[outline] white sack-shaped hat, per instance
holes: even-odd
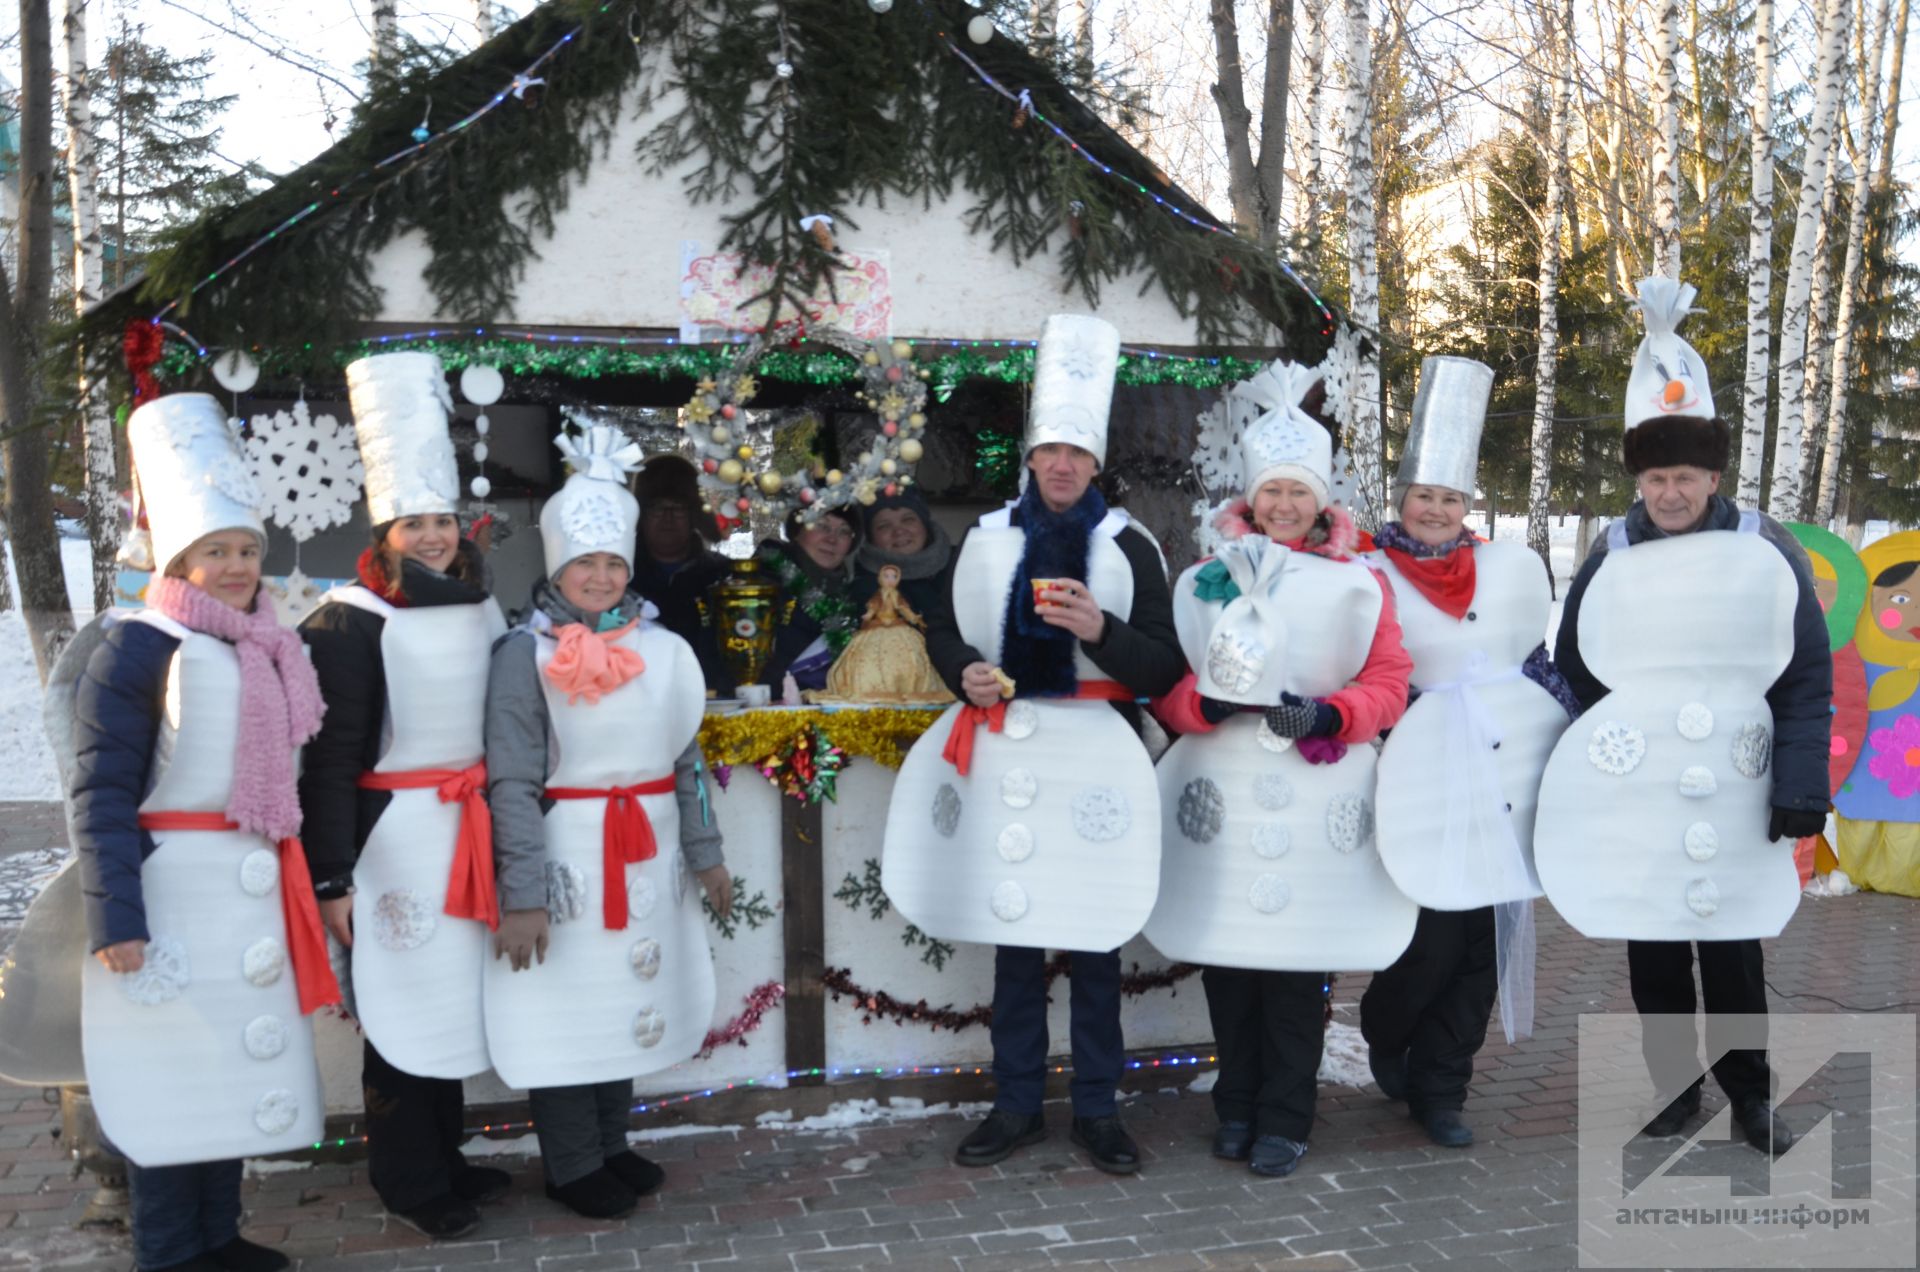
[[[161,573],[194,542],[217,531],[240,529],[251,531],[265,544],[265,528],[259,509],[262,497],[240,445],[229,426],[227,414],[214,397],[201,393],[178,393],[146,402],[132,413],[127,422],[128,442],[151,542],[153,568]]]
[[[1629,378],[1624,415],[1625,426],[1629,431],[1649,421],[1676,416],[1710,418],[1716,416],[1708,370],[1699,353],[1676,332],[1680,322],[1689,312],[1697,289],[1671,278],[1656,276],[1638,282],[1638,305],[1646,332],[1636,351]]]
[[[570,561],[596,552],[615,553],[631,570],[640,505],[625,483],[643,458],[641,448],[610,425],[595,424],[577,434],[563,433],[555,440],[573,474],[548,501],[541,512],[540,528],[548,577],[556,576]]]
[[[1310,389],[1322,379],[1320,370],[1278,360],[1249,379],[1231,387],[1230,395],[1252,402],[1261,412],[1246,426],[1240,441],[1244,495],[1249,499],[1268,481],[1284,478],[1300,481],[1314,491],[1317,507],[1324,510],[1329,503],[1332,480],[1332,439],[1329,432],[1300,406]]]
[[[455,512],[459,494],[458,469],[447,420],[454,404],[439,357],[419,351],[372,355],[349,364],[346,374],[357,442],[362,457],[370,522],[377,527],[406,516]]]
[[[1120,349],[1118,329],[1099,318],[1081,315],[1053,315],[1044,322],[1036,354],[1030,417],[1022,454],[1048,443],[1067,443],[1091,452],[1100,466],[1105,466],[1110,412]]]
[[[1479,451],[1494,374],[1490,367],[1471,358],[1432,356],[1423,359],[1406,446],[1396,476],[1396,502],[1412,484],[1436,486],[1461,492],[1470,499],[1475,491]]]

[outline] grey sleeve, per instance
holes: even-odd
[[[722,836],[711,808],[711,791],[703,755],[697,739],[688,744],[675,763],[676,797],[679,816],[681,847],[688,869],[695,872],[723,864]]]
[[[535,639],[530,632],[515,631],[497,641],[492,654],[485,713],[485,739],[497,887],[502,911],[545,909],[548,901],[545,875],[546,853],[542,800],[547,778],[548,713],[535,662]]]

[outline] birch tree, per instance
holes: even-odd
[[[53,79],[52,40],[49,0],[19,0],[20,72],[17,157],[20,206],[13,239],[16,255],[12,271],[0,264],[0,438],[0,459],[6,475],[5,516],[14,554],[19,599],[42,683],[73,631],[51,501],[47,440],[38,411],[37,382],[41,356],[41,329],[49,310],[53,254],[52,213],[53,170],[51,136]]]
[[[473,22],[479,38],[483,43],[493,38],[496,32],[496,18],[492,0],[472,0],[474,12]]]
[[[1267,0],[1265,46],[1258,155],[1253,148],[1253,114],[1246,100],[1242,56],[1233,0],[1210,0],[1209,15],[1216,51],[1216,79],[1210,90],[1221,119],[1228,165],[1229,193],[1234,219],[1242,233],[1270,248],[1278,241],[1283,181],[1292,25],[1291,0]]]
[[[1826,0],[1822,15],[1816,94],[1810,123],[1790,261],[1783,298],[1777,395],[1779,403],[1768,511],[1779,520],[1793,520],[1797,516],[1801,479],[1801,446],[1804,429],[1807,335],[1814,255],[1820,209],[1833,145],[1837,110],[1844,83],[1844,65],[1852,0]]]
[[[1805,427],[1800,441],[1799,470],[1802,475],[1802,507],[1795,511],[1796,520],[1811,510],[1804,505],[1813,492],[1804,487],[1818,448],[1820,428],[1826,417],[1826,375],[1831,348],[1833,311],[1832,242],[1840,212],[1840,186],[1851,183],[1851,172],[1843,171],[1841,147],[1850,125],[1844,95],[1834,121],[1833,142],[1826,172],[1813,257],[1812,279],[1808,309],[1806,349],[1802,359],[1806,374],[1803,389]]]
[[[1347,237],[1351,320],[1364,337],[1365,346],[1349,386],[1349,416],[1345,446],[1355,470],[1355,520],[1368,531],[1376,528],[1386,513],[1380,409],[1380,337],[1379,270],[1376,230],[1375,168],[1372,152],[1371,109],[1372,89],[1369,0],[1345,0],[1345,67],[1344,138],[1347,173]]]
[[[1327,0],[1302,0],[1301,11],[1304,22],[1301,68],[1305,88],[1303,106],[1305,140],[1302,149],[1301,180],[1301,226],[1316,235],[1324,206],[1322,167],[1322,102],[1327,46]]]
[[[1655,127],[1652,166],[1653,188],[1653,256],[1656,271],[1675,280],[1680,277],[1680,107],[1678,91],[1679,0],[1655,0],[1659,7],[1654,56],[1652,107]]]
[[[1761,501],[1768,410],[1773,224],[1773,121],[1772,88],[1775,54],[1773,46],[1774,0],[1757,0],[1754,22],[1755,81],[1751,109],[1749,231],[1747,262],[1747,329],[1742,428],[1737,496],[1740,506],[1756,509]]]
[[[399,32],[397,13],[397,0],[371,0],[372,62],[375,68],[389,68],[393,65],[398,44]]]
[[[63,18],[65,62],[63,83],[68,178],[73,230],[73,298],[77,315],[101,299],[104,258],[98,211],[98,173],[91,107],[92,93],[87,55],[86,0],[66,0]],[[83,367],[79,379],[87,531],[92,557],[93,602],[96,613],[112,607],[120,533],[114,427],[103,395],[90,383]]]
[[[1890,0],[1878,0],[1875,12],[1872,44],[1867,59],[1867,92],[1859,118],[1847,246],[1833,331],[1830,394],[1817,500],[1813,512],[1815,523],[1825,527],[1833,516],[1838,492],[1848,413],[1848,395],[1852,374],[1853,325],[1861,285],[1872,167],[1872,148],[1879,109],[1882,64],[1889,18]]]
[[[1571,35],[1573,24],[1572,0],[1566,0],[1564,10],[1547,16],[1547,45],[1552,81],[1545,196],[1538,278],[1538,339],[1527,520],[1527,542],[1551,572],[1548,519],[1551,487],[1558,362],[1558,294],[1560,274],[1560,234],[1569,181],[1567,157],[1572,72]]]

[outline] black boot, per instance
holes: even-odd
[[[1795,1135],[1784,1121],[1766,1103],[1764,1099],[1752,1099],[1737,1106],[1735,1116],[1749,1144],[1776,1157],[1786,1152],[1796,1140]]]
[[[591,1219],[612,1219],[622,1217],[632,1212],[637,1204],[637,1195],[610,1171],[603,1167],[562,1185],[547,1184],[546,1193],[549,1198],[560,1202],[583,1217]]]
[[[1701,1089],[1696,1085],[1689,1088],[1676,1097],[1643,1128],[1643,1134],[1652,1138],[1667,1138],[1678,1134],[1689,1120],[1699,1111],[1701,1100]]]
[[[1255,1139],[1251,1149],[1249,1167],[1253,1173],[1267,1177],[1284,1177],[1294,1172],[1307,1151],[1307,1144],[1277,1135],[1263,1135]]]
[[[1387,1056],[1376,1049],[1369,1047],[1369,1068],[1379,1089],[1386,1098],[1393,1101],[1404,1101],[1407,1097],[1407,1055],[1405,1051],[1393,1056]]]
[[[1072,1123],[1071,1138],[1073,1143],[1085,1149],[1098,1169],[1111,1174],[1129,1174],[1137,1172],[1140,1166],[1139,1150],[1135,1142],[1127,1133],[1116,1115],[1086,1118],[1075,1117]]]
[[[1254,1129],[1251,1123],[1240,1121],[1222,1121],[1214,1134],[1212,1144],[1212,1155],[1225,1160],[1243,1161],[1248,1159],[1254,1137]]]
[[[289,1257],[277,1250],[236,1237],[210,1252],[205,1256],[227,1272],[280,1272],[292,1265]]]
[[[1447,1109],[1428,1110],[1418,1118],[1431,1141],[1440,1146],[1454,1148],[1469,1147],[1474,1141],[1473,1131],[1464,1124],[1459,1110]]]
[[[664,1171],[659,1165],[631,1151],[625,1151],[605,1159],[605,1168],[635,1193],[637,1197],[647,1195],[659,1187],[664,1179]]]
[[[506,1170],[468,1164],[452,1173],[451,1192],[456,1198],[471,1205],[486,1204],[502,1197],[511,1189],[512,1177]]]
[[[1037,1142],[1045,1137],[1044,1117],[1040,1114],[1024,1115],[996,1107],[959,1145],[954,1158],[957,1164],[972,1167],[992,1165],[1005,1159],[1019,1148]]]
[[[450,1240],[469,1234],[479,1225],[480,1217],[474,1207],[449,1193],[410,1210],[402,1212],[393,1212],[399,1220],[434,1240]]]

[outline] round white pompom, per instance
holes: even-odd
[[[487,498],[491,490],[491,484],[489,479],[483,475],[473,477],[470,483],[470,491],[475,498],[482,499]]]
[[[253,388],[259,379],[260,370],[257,364],[244,350],[230,349],[220,355],[212,364],[212,372],[216,381],[229,392],[244,393]]]
[[[460,373],[460,386],[462,395],[470,402],[483,407],[499,401],[504,391],[504,377],[497,368],[481,365],[469,365]]]
[[[984,15],[977,15],[970,20],[967,27],[967,33],[970,40],[976,44],[984,44],[990,41],[994,33],[995,28],[991,19]]]

